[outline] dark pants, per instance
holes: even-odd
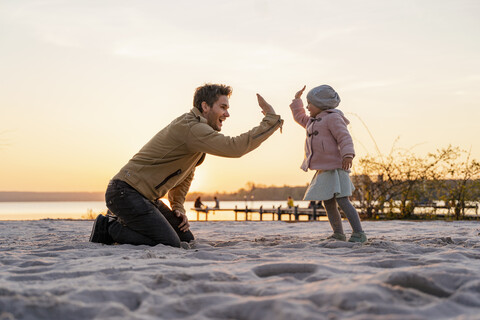
[[[175,215],[163,202],[159,200],[154,203],[144,197],[127,183],[119,180],[111,180],[108,186],[105,196],[107,208],[119,219],[110,223],[109,228],[109,233],[115,242],[124,244],[143,245],[149,245],[154,246],[158,244],[163,244],[176,247],[180,247],[180,242],[184,241],[188,242],[194,239],[193,235],[190,231],[182,232],[178,227],[182,220]]]

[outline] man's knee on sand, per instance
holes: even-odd
[[[155,205],[163,216],[167,219],[168,222],[173,228],[177,234],[180,240],[180,241],[187,242],[193,241],[195,239],[191,231],[189,230],[185,231],[185,232],[180,230],[179,226],[182,221],[182,219],[176,216],[174,212],[166,205],[160,200],[155,201]]]
[[[181,241],[178,235],[175,233],[173,231],[165,235],[164,239],[157,239],[155,240],[151,238],[133,230],[117,221],[110,223],[108,231],[111,236],[115,242],[123,244],[142,245],[157,246],[155,245],[162,244],[167,245],[175,247],[180,247],[180,243]]]

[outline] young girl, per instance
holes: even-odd
[[[336,91],[328,85],[321,85],[310,90],[307,95],[307,108],[310,115],[306,115],[301,96],[305,90],[305,86],[295,94],[295,98],[290,106],[295,121],[306,129],[305,157],[301,167],[305,171],[310,170],[317,170],[304,196],[304,200],[322,200],[329,220],[334,233],[329,238],[346,241],[346,237],[343,230],[340,214],[337,207],[337,203],[345,214],[353,230],[349,242],[364,242],[368,240],[362,228],[358,213],[349,200],[354,188],[349,176],[350,170],[355,153],[352,139],[347,128],[348,121],[340,110],[334,109],[340,104],[340,99]]]

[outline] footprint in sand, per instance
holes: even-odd
[[[444,288],[429,277],[427,277],[410,272],[400,271],[402,272],[395,272],[389,275],[385,283],[393,286],[406,288],[407,289],[414,289],[430,295],[432,295],[441,298],[445,298],[451,296],[452,294],[449,290]]]
[[[298,279],[303,279],[313,273],[317,271],[317,265],[313,264],[297,263],[276,263],[272,264],[266,264],[258,266],[252,269],[252,270],[257,276],[262,278],[274,276],[291,276]]]

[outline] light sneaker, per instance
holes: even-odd
[[[351,235],[350,239],[347,241],[352,242],[357,242],[362,243],[367,241],[367,237],[363,231],[361,232],[353,232]]]
[[[333,239],[341,241],[346,241],[346,237],[345,234],[341,233],[333,233],[332,235],[327,238],[328,239]]]
[[[110,218],[100,214],[95,220],[93,225],[92,230],[89,241],[92,242],[96,243],[111,244],[114,242],[113,238],[109,235],[108,231],[108,227],[110,219]]]

